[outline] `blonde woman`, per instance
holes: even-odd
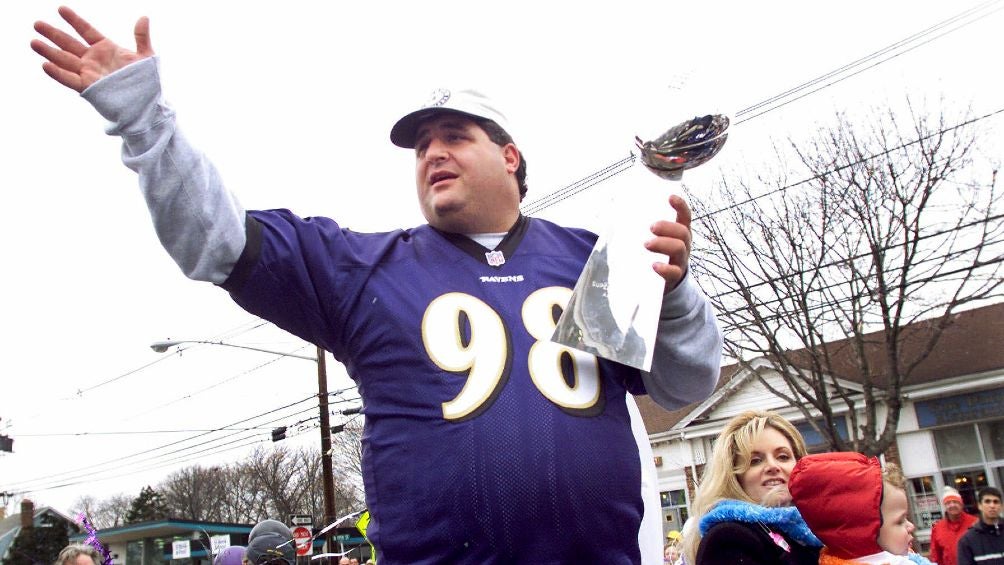
[[[812,533],[790,501],[787,491],[788,477],[797,460],[806,454],[804,439],[792,424],[774,411],[747,411],[733,418],[725,427],[715,443],[711,459],[705,469],[693,509],[692,519],[698,520],[698,528],[684,539],[685,562],[692,565],[725,565],[748,564],[760,565],[817,564],[821,543]]]

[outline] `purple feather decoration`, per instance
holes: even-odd
[[[92,546],[100,552],[104,559],[102,565],[113,565],[113,561],[109,551],[98,539],[96,530],[83,512],[78,514],[78,522],[80,522],[88,532],[88,536],[85,541],[85,543]]]

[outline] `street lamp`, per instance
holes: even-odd
[[[167,340],[155,342],[149,346],[156,352],[161,353],[167,352],[170,348],[187,343],[215,345],[255,351],[264,353],[313,361],[317,366],[319,414],[320,418],[322,473],[324,508],[325,515],[323,523],[328,524],[335,516],[333,482],[333,470],[331,456],[331,444],[326,367],[324,351],[321,347],[316,347],[316,357],[228,343],[220,341],[196,340]],[[327,536],[325,540],[329,552],[331,549],[331,540]]]

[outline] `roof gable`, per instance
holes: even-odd
[[[918,365],[907,384],[912,385],[936,382],[961,376],[977,374],[1004,368],[1004,302],[953,314],[937,345],[926,359]],[[664,410],[647,396],[635,397],[648,433],[653,434],[683,429],[697,422],[725,420],[746,409],[776,409],[788,407],[787,403],[767,391],[752,372],[733,364],[722,368],[716,389],[708,399],[671,411]],[[840,340],[824,345],[839,360],[833,365],[841,384],[852,390],[859,390],[862,377],[846,354],[850,347],[850,340]],[[923,321],[911,325],[903,347],[913,356],[926,344],[926,338],[933,329],[933,322]],[[870,346],[867,353],[872,366],[878,372],[885,366],[879,345],[883,343],[884,332],[876,332],[864,336]],[[764,358],[750,362],[756,368],[770,368],[769,364]]]

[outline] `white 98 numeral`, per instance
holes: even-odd
[[[422,333],[427,354],[436,365],[446,371],[467,374],[467,380],[458,396],[442,405],[444,418],[448,420],[459,420],[475,417],[490,406],[507,382],[511,365],[511,342],[502,319],[491,307],[476,297],[462,293],[447,293],[430,302],[423,318]],[[584,415],[594,413],[604,406],[597,362],[594,356],[557,345],[549,341],[556,322],[553,311],[566,305],[572,290],[560,287],[547,287],[534,292],[525,301],[522,310],[522,319],[528,333],[536,340],[528,352],[528,363],[531,379],[544,396],[568,412]],[[570,382],[566,380],[562,366],[563,356],[570,361]],[[469,324],[470,340],[464,343],[464,320]]]
[[[557,322],[553,314],[555,307],[563,308],[570,298],[572,290],[561,287],[550,287],[537,290],[525,300],[522,311],[523,322],[528,332],[536,341],[529,351],[528,362],[530,375],[535,385],[544,396],[562,408],[575,413],[591,413],[594,408],[602,408],[600,383],[596,358],[592,355],[563,346],[550,341]],[[571,387],[566,380],[562,366],[562,357],[567,355],[571,361]]]
[[[507,378],[509,349],[508,336],[501,319],[493,309],[478,298],[462,293],[447,293],[430,302],[423,318],[422,333],[426,350],[431,360],[442,369],[451,372],[468,372],[467,381],[459,394],[453,400],[443,403],[444,419],[455,420],[475,416],[490,405],[488,401],[496,396]],[[470,324],[470,342],[463,344],[462,316],[466,316]]]

